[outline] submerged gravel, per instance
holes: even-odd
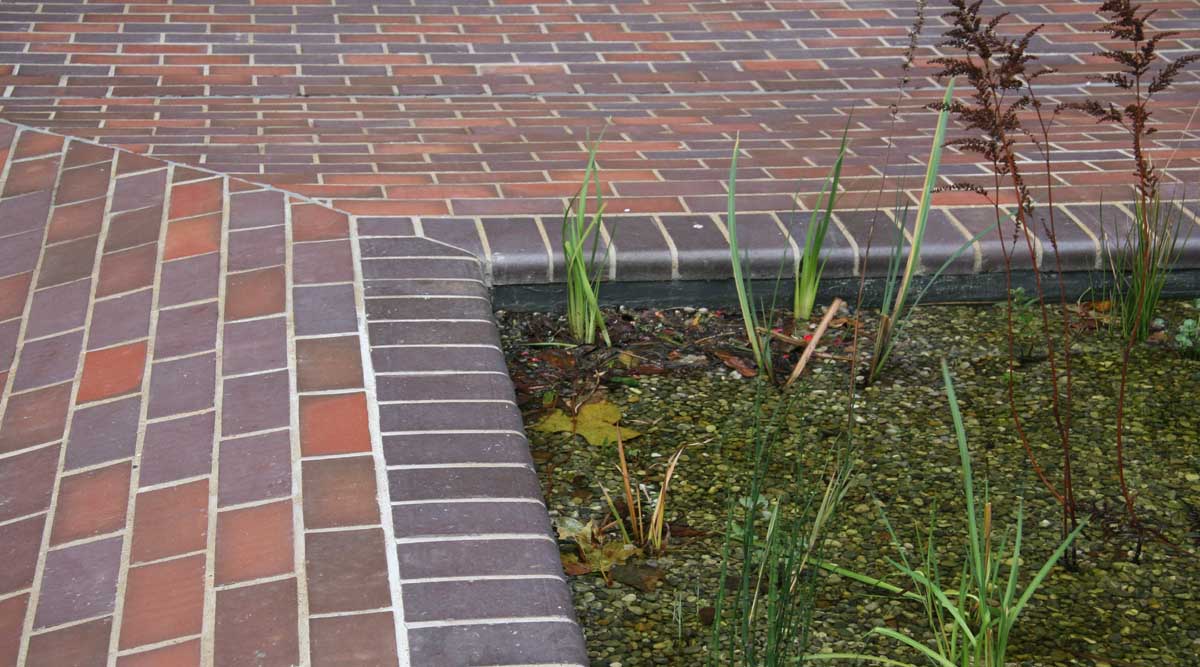
[[[1075,487],[1080,510],[1093,519],[1079,542],[1079,571],[1056,568],[1018,624],[1009,654],[1012,665],[1200,666],[1200,405],[1200,361],[1182,359],[1166,344],[1136,348],[1127,407],[1127,473],[1141,521],[1159,535],[1146,543],[1139,563],[1130,561],[1135,542],[1127,527],[1115,477],[1114,420],[1121,345],[1116,336],[1103,328],[1075,338],[1073,431]],[[701,611],[712,604],[718,585],[723,519],[728,500],[744,494],[746,442],[753,420],[756,384],[710,355],[697,355],[696,341],[715,334],[732,342],[740,321],[722,314],[688,312],[611,314],[633,324],[624,339],[640,358],[665,339],[678,343],[685,363],[667,372],[629,373],[631,379],[592,385],[593,374],[564,363],[561,348],[528,347],[559,327],[556,317],[501,312],[502,333],[519,394],[532,419],[547,405],[592,392],[620,406],[625,424],[645,434],[628,444],[633,475],[657,489],[668,456],[686,444],[669,496],[668,520],[690,536],[673,539],[665,555],[631,561],[661,570],[661,585],[650,593],[592,574],[570,577],[593,665],[702,665],[708,631]],[[913,538],[934,518],[946,572],[957,572],[964,528],[957,456],[938,365],[941,355],[950,361],[980,482],[986,480],[999,526],[1010,526],[1022,494],[1025,508],[1025,581],[1057,544],[1060,513],[1050,494],[1037,481],[1013,432],[1006,387],[1007,355],[1000,308],[955,306],[921,308],[882,380],[856,391],[855,481],[836,519],[827,555],[845,566],[900,583],[884,559],[895,555],[875,504],[877,498],[903,538]],[[790,392],[797,392],[771,472],[769,496],[812,487],[813,475],[846,428],[848,363],[821,357]],[[815,616],[813,650],[866,652],[902,658],[889,642],[863,638],[870,628],[885,624],[924,638],[921,609],[830,575],[823,582]],[[600,486],[619,487],[615,448],[590,446],[579,437],[530,431],[531,443],[552,517],[587,519],[605,514]],[[1057,473],[1057,432],[1052,428],[1048,363],[1031,360],[1017,369],[1017,402],[1038,458],[1053,476]],[[1186,304],[1168,304],[1163,315],[1170,324],[1197,313]],[[778,406],[786,391],[771,388],[765,402]],[[706,323],[690,331],[681,324],[698,317]]]

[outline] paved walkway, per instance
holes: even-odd
[[[922,105],[940,97],[926,61],[942,29],[944,2],[932,2],[908,95],[897,98],[897,83],[916,4],[869,1],[578,3],[255,1],[229,4],[7,3],[0,27],[8,53],[0,53],[0,117],[227,173],[321,199],[355,215],[409,217],[412,232],[453,243],[485,257],[489,276],[497,283],[541,283],[556,277],[547,256],[553,247],[565,198],[578,188],[587,141],[604,131],[600,165],[609,195],[609,229],[619,228],[613,275],[626,280],[708,276],[723,242],[724,183],[734,134],[742,134],[739,209],[752,244],[790,249],[782,234],[808,219],[794,214],[796,192],[802,208],[812,206],[853,108],[842,209],[874,209],[901,176],[919,180],[935,118]],[[1090,79],[1109,65],[1090,54],[1100,47],[1094,1],[1070,0],[1050,4],[1011,2],[1013,29],[1046,23],[1031,49],[1060,71],[1039,83],[1040,94],[1051,103],[1084,98],[1117,99]],[[1125,132],[1067,113],[1054,123],[1056,202],[1088,204],[1126,200],[1131,169]],[[1193,67],[1157,105],[1159,129],[1149,150],[1172,170],[1167,182],[1200,189],[1200,118],[1194,117],[1200,70]],[[1194,0],[1155,1],[1157,28],[1185,31],[1159,47],[1168,59],[1200,47],[1200,5]],[[981,224],[979,212],[953,212],[982,202],[972,193],[944,193],[930,248],[961,246]],[[1101,234],[1094,204],[1064,218],[1073,266],[1096,265]],[[871,216],[849,212],[841,216],[832,246],[862,256]],[[948,154],[945,177],[987,173],[971,155]],[[980,247],[966,270],[992,268],[999,249]],[[862,261],[836,265],[857,272]],[[1110,228],[1121,213],[1109,210]],[[1026,146],[1032,168],[1038,156]]]
[[[0,12],[0,556],[0,665],[92,666],[191,665],[582,665],[586,660],[492,321],[488,285],[550,282],[561,276],[557,234],[564,199],[578,186],[588,141],[604,131],[601,160],[615,245],[609,277],[626,281],[725,277],[724,183],[733,136],[741,133],[740,225],[757,274],[773,276],[781,253],[799,255],[789,236],[818,191],[852,107],[852,148],[827,276],[879,271],[863,257],[876,198],[921,171],[934,118],[920,107],[938,96],[921,48],[909,96],[895,97],[912,8],[872,1],[557,3],[242,0],[226,3],[4,2]],[[1101,269],[1103,235],[1117,229],[1130,176],[1127,142],[1119,131],[1063,115],[1055,127],[1061,249],[1070,270]],[[1097,71],[1094,1],[1013,4],[1014,21],[1048,24],[1032,47],[1061,71],[1041,85],[1051,101],[1107,96],[1086,78]],[[1190,71],[1161,102],[1153,151],[1173,185],[1200,187],[1200,75]],[[923,259],[934,266],[988,222],[973,194],[941,195]],[[1157,26],[1187,31],[1162,45],[1168,58],[1200,47],[1200,3],[1158,1]],[[998,270],[999,241],[987,236],[951,268],[957,274]],[[947,154],[945,174],[985,174],[968,156]],[[1186,224],[1200,224],[1200,206],[1188,199],[1177,210]],[[1200,234],[1189,237],[1184,263],[1200,262]],[[933,6],[925,46],[942,25]]]
[[[398,664],[429,665],[578,663],[584,655],[501,354],[477,258],[434,241],[396,234],[384,223],[351,224],[345,213],[240,180],[0,122],[0,361],[4,411],[0,441],[0,665],[186,665]]]

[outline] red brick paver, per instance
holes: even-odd
[[[485,254],[490,278],[498,284],[557,280],[541,239],[553,238],[565,200],[581,179],[587,143],[604,132],[599,154],[611,227],[618,227],[613,276],[635,280],[706,276],[706,256],[722,239],[697,244],[670,228],[701,226],[722,234],[726,172],[734,134],[741,135],[739,211],[760,214],[766,226],[795,232],[808,218],[792,213],[812,206],[849,120],[852,154],[842,175],[844,209],[890,208],[899,179],[920,170],[934,119],[922,106],[941,97],[928,62],[944,23],[945,2],[931,2],[911,81],[904,96],[896,92],[915,6],[862,0],[850,2],[562,2],[483,3],[454,0],[433,4],[315,0],[299,4],[248,0],[233,6],[165,3],[151,7],[97,1],[66,5],[14,2],[0,18],[0,34],[18,48],[0,54],[0,117],[223,172],[321,199],[360,216],[408,216],[415,232]],[[1048,4],[996,0],[991,11],[1010,10],[1009,31],[1045,24],[1030,49],[1059,71],[1038,84],[1047,102],[1114,98],[1112,89],[1093,80],[1109,65],[1091,54],[1106,43],[1092,30],[1101,23],[1095,0]],[[1056,201],[1062,205],[1125,201],[1131,174],[1127,135],[1121,130],[1069,112],[1054,120]],[[1159,100],[1150,151],[1161,164],[1171,163],[1167,184],[1193,187],[1200,170],[1195,109],[1200,73],[1193,67]],[[1158,46],[1167,60],[1200,47],[1200,9],[1194,0],[1156,1],[1155,27],[1181,33]],[[834,241],[845,245],[850,274],[859,272],[870,221],[840,215]],[[1062,224],[1081,237],[1082,267],[1100,262],[1099,228],[1064,212]],[[189,215],[213,207],[213,183],[187,184]],[[949,152],[944,161],[946,176],[983,173],[975,156]],[[951,216],[942,227],[946,249],[966,242],[968,224]],[[946,207],[979,205],[977,194],[956,191],[937,198]],[[31,187],[49,162],[26,168],[13,188]],[[177,244],[212,237],[197,227],[179,230]],[[778,252],[763,263],[777,266]]]
[[[912,81],[903,96],[895,92],[914,6],[868,1],[565,2],[264,0],[218,3],[13,0],[0,13],[0,189],[0,574],[0,665],[346,665],[582,664],[586,661],[492,321],[488,286],[561,280],[558,215],[580,180],[588,144],[597,139],[611,238],[609,277],[624,281],[714,279],[728,274],[724,184],[734,137],[740,135],[739,224],[753,274],[774,277],[781,258],[798,262],[798,233],[849,122],[851,147],[835,229],[826,241],[829,277],[880,272],[882,255],[864,256],[876,206],[921,171],[934,118],[923,106],[941,95],[929,73],[945,2],[932,2]],[[1102,241],[1125,217],[1130,155],[1123,132],[1065,113],[1054,124],[1060,248],[1069,271],[1102,269]],[[1048,102],[1114,97],[1090,78],[1099,72],[1096,1],[998,2],[1012,11],[1012,30],[1046,23],[1031,48],[1059,70],[1040,84]],[[1159,102],[1151,153],[1169,169],[1167,186],[1194,185],[1200,170],[1200,118],[1194,116],[1200,73],[1190,71]],[[939,194],[922,262],[928,270],[989,224],[973,193]],[[1200,47],[1200,7],[1195,0],[1157,1],[1156,28],[1183,31],[1159,46],[1168,60]],[[999,240],[986,236],[950,265],[959,274],[998,270]],[[946,152],[945,178],[985,173],[973,156]],[[1200,224],[1200,206],[1186,201],[1177,209],[1186,225]],[[1200,259],[1200,234],[1185,240],[1184,262]]]
[[[0,122],[0,208],[20,203],[22,214],[0,220],[0,278],[5,286],[0,356],[0,546],[6,568],[0,579],[0,665],[310,664],[316,654],[327,664],[344,664],[362,653],[346,635],[329,629],[364,612],[393,630],[372,642],[373,664],[397,664],[398,605],[386,556],[390,527],[381,511],[373,422],[368,420],[352,272],[338,275],[349,290],[350,317],[341,319],[335,336],[306,334],[298,306],[312,291],[341,285],[313,282],[289,257],[304,254],[312,265],[340,265],[345,255],[321,241],[295,241],[288,224],[294,208],[310,219],[314,205],[237,180]],[[343,550],[363,554],[350,581],[336,567]],[[330,420],[352,420],[343,439]],[[89,223],[58,226],[65,214]]]

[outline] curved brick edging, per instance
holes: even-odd
[[[719,280],[732,277],[725,214],[700,215],[605,216],[600,254],[608,247],[606,280],[625,282],[665,282]],[[423,218],[418,222],[423,235],[469,250],[481,258],[492,286],[540,285],[562,281],[561,217],[459,219]],[[1035,267],[1021,238],[1014,250],[1011,230],[1002,235],[992,230],[971,241],[994,224],[994,209],[987,206],[945,206],[932,209],[921,255],[921,273],[931,274],[949,260],[945,275],[965,275],[1003,272],[1005,251],[1011,255],[1013,271],[1030,271]],[[1060,262],[1064,272],[1109,272],[1110,254],[1123,257],[1132,216],[1131,203],[1116,201],[1056,205],[1054,220]],[[827,278],[884,277],[896,233],[896,215],[890,210],[838,210],[821,251],[827,262],[824,273]],[[750,276],[773,280],[781,271],[787,280],[799,262],[810,213],[791,214],[755,213],[738,215],[739,245],[745,250]],[[1180,267],[1200,266],[1200,198],[1163,203],[1171,217],[1179,221]],[[1048,232],[1049,214],[1038,208],[1033,221],[1038,271],[1055,271],[1056,264]],[[906,240],[913,224],[911,214],[907,220]]]
[[[423,238],[393,235],[392,224],[360,220],[358,229],[373,372],[399,562],[408,644],[413,665],[587,664],[587,658],[524,433],[478,260],[470,253]]]
[[[395,393],[412,392],[405,362],[373,373],[375,334],[364,336],[377,306],[363,294],[362,268],[375,273],[371,239],[360,268],[353,221],[345,213],[240,180],[0,122],[0,509],[0,665],[54,665],[112,661],[121,666],[155,664],[276,665],[311,664],[417,665],[585,663],[582,644],[497,347],[492,347],[493,390],[509,391],[507,433],[467,442],[436,434],[455,413],[431,402],[407,403]],[[474,493],[490,510],[503,499],[521,506],[501,517],[475,514],[463,500]],[[444,261],[386,260],[436,276]],[[472,395],[470,387],[452,385],[420,394],[450,398]],[[446,250],[431,240],[395,239],[428,254]],[[437,318],[453,318],[463,303],[446,301]]]

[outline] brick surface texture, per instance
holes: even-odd
[[[0,559],[0,665],[401,665],[583,665],[587,662],[491,313],[490,286],[561,281],[560,215],[582,178],[588,145],[597,141],[611,278],[634,281],[721,278],[730,272],[724,215],[730,150],[740,136],[738,224],[752,274],[773,277],[781,260],[799,262],[799,242],[845,127],[851,140],[836,223],[826,243],[829,277],[878,274],[887,260],[865,252],[874,226],[891,220],[896,194],[911,201],[929,149],[940,84],[931,77],[945,2],[931,2],[907,88],[896,90],[916,4],[862,0],[575,1],[425,0],[9,1],[0,4]],[[1124,131],[1064,112],[1053,126],[1060,261],[1072,272],[1104,268],[1104,243],[1129,215],[1130,152]],[[1030,48],[1057,71],[1039,84],[1048,102],[1119,99],[1099,82],[1097,2],[999,0],[1014,31],[1045,23]],[[1157,100],[1151,151],[1187,230],[1200,224],[1194,189],[1200,172],[1200,70],[1192,70]],[[921,264],[934,268],[990,223],[986,203],[970,192],[939,193]],[[1194,0],[1156,1],[1155,28],[1181,31],[1158,46],[1166,60],[1200,48],[1200,5]],[[1001,270],[1001,240],[990,234],[975,241],[948,269],[958,275]],[[988,174],[976,157],[950,150],[943,161],[944,180]],[[1044,268],[1049,240],[1039,225],[1038,256],[1014,268]],[[1184,262],[1200,259],[1200,233],[1182,235]]]

